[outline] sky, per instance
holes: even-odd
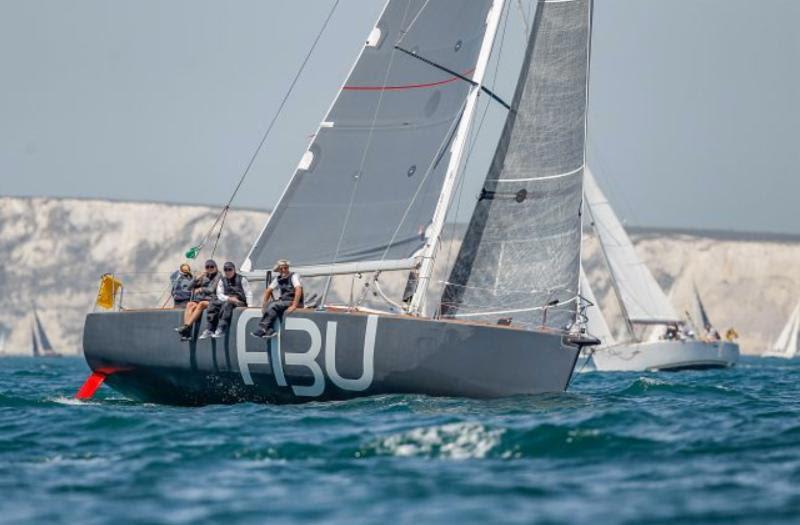
[[[244,0],[223,3],[204,0],[113,2],[105,0],[0,0],[0,195],[88,197],[223,205],[237,182],[332,5],[332,0]],[[629,225],[799,234],[800,85],[800,0],[595,0],[590,97],[588,158],[590,166],[623,220]],[[380,12],[383,0],[342,0],[234,204],[243,208],[272,209]],[[495,90],[510,99],[525,40],[516,0],[509,0],[511,20],[495,83]],[[502,114],[490,107],[487,131],[471,167],[480,172],[495,147],[490,133],[502,123]]]

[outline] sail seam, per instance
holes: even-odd
[[[557,179],[566,177],[580,173],[584,168],[585,164],[574,170],[567,172],[554,175],[546,176],[542,177],[522,178],[500,179],[487,179],[487,181],[496,182],[531,182]]]

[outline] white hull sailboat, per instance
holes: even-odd
[[[789,359],[797,357],[800,353],[800,301],[790,316],[788,321],[770,350],[762,354],[762,357],[776,357]]]
[[[579,370],[590,371],[664,371],[697,370],[716,368],[725,368],[733,366],[738,359],[739,353],[738,345],[725,341],[709,342],[696,339],[683,340],[666,340],[624,343],[618,345],[601,347],[581,357],[577,365]]]
[[[567,387],[580,349],[593,341],[582,334],[576,322],[579,308],[578,282],[591,10],[591,0],[537,1],[513,98],[509,103],[487,88],[483,81],[499,25],[512,12],[511,2],[500,0],[389,0],[285,191],[241,268],[250,280],[264,280],[275,260],[288,258],[304,281],[304,293],[321,298],[318,307],[300,309],[283,320],[276,337],[267,341],[251,336],[261,315],[260,308],[237,308],[225,338],[182,342],[169,336],[181,313],[164,310],[92,313],[86,318],[83,352],[93,373],[79,397],[87,397],[101,381],[137,400],[186,405],[248,401],[299,402],[393,393],[486,397],[561,391]],[[484,187],[455,261],[439,254],[442,233],[464,166],[479,95],[508,112],[489,173],[480,174]],[[409,293],[391,297],[379,285],[380,274],[401,275]],[[361,291],[340,302],[334,283],[358,278]],[[442,286],[431,286],[434,275],[450,275]]]
[[[601,346],[583,352],[577,364],[579,370],[612,371],[668,371],[732,367],[739,359],[739,346],[734,342],[708,339],[703,341],[684,329],[685,323],[678,315],[651,273],[639,257],[628,235],[588,169],[585,175],[585,205],[590,215],[625,323],[625,335],[623,340],[615,341],[594,297],[587,279],[582,278],[582,293],[594,306],[587,312],[589,333],[601,339]],[[701,303],[700,306],[705,324],[710,326]],[[653,334],[645,340],[643,336],[650,328]],[[662,327],[663,332],[658,333],[658,327]]]

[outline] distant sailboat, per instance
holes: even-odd
[[[60,354],[54,350],[46,333],[37,312],[34,306],[32,315],[31,334],[31,352],[34,357],[60,357]]]
[[[0,333],[0,354],[5,353],[5,348],[6,340],[7,336],[5,331],[1,332]]]
[[[789,318],[787,323],[781,332],[772,349],[762,354],[762,357],[771,357],[792,358],[797,357],[800,352],[800,303],[799,301]]]
[[[627,336],[622,342],[607,338],[600,347],[585,354],[587,360],[578,365],[601,371],[630,371],[720,368],[733,366],[739,358],[738,344],[726,341],[704,341],[688,335],[680,329],[684,324],[651,273],[638,255],[624,228],[588,169],[585,174],[585,204],[592,220],[625,322]],[[598,307],[589,307],[588,331],[602,340],[605,334],[610,332]],[[662,326],[666,329],[664,335],[647,341],[642,340],[642,333],[651,326]],[[592,291],[587,281],[582,289],[584,297]],[[704,324],[709,320],[700,301],[701,314]]]

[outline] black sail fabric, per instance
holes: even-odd
[[[443,294],[441,310],[443,316],[497,322],[501,320],[526,327],[547,326],[562,328],[574,320],[580,267],[581,218],[590,26],[590,0],[542,0],[538,4],[513,102],[483,188]],[[543,307],[549,304],[546,318]]]
[[[460,118],[471,85],[459,76],[472,77],[485,30],[491,0],[390,0],[348,78],[260,237],[255,242],[245,266],[254,270],[270,268],[277,258],[287,258],[299,266],[410,258],[422,245],[439,197],[449,158],[449,143]]]

